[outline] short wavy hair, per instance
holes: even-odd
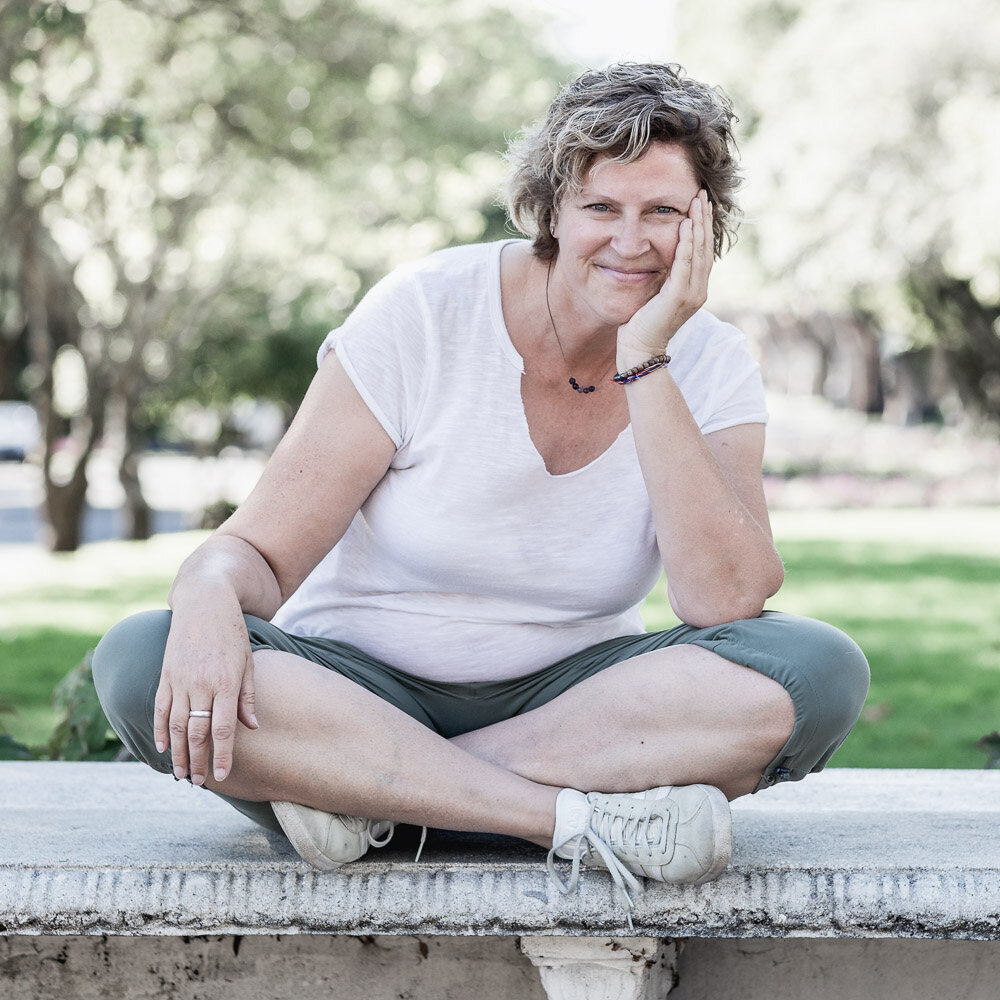
[[[549,231],[563,197],[581,188],[586,171],[597,156],[605,155],[617,162],[630,162],[642,156],[653,142],[671,143],[685,149],[698,181],[713,204],[714,253],[717,257],[734,242],[741,214],[734,197],[742,182],[733,127],[737,119],[728,96],[720,89],[690,79],[679,65],[620,63],[598,71],[587,71],[566,87],[551,104],[545,117],[512,142],[506,157],[512,169],[503,195],[512,224],[532,240],[532,250],[540,259],[552,261],[558,254],[558,242]]]

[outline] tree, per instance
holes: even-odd
[[[128,501],[131,538],[149,533],[148,514],[138,480],[138,454],[153,414],[185,395],[215,400],[238,389],[290,399],[300,394],[309,369],[288,378],[282,363],[313,354],[320,332],[336,324],[373,280],[398,261],[453,242],[482,237],[495,219],[491,205],[505,135],[542,110],[562,72],[510,15],[496,8],[470,12],[442,2],[397,7],[313,0],[21,0],[0,5],[0,129],[8,140],[0,161],[5,212],[0,220],[0,316],[5,344],[25,338],[32,358],[25,379],[46,430],[44,465],[48,517],[56,550],[78,545],[88,460],[101,436],[121,426],[121,478]],[[77,373],[84,386],[70,406],[57,382],[60,368]]]
[[[1000,218],[1000,178],[995,165],[1000,149],[1000,9],[988,0],[962,0],[945,6],[930,0],[721,0],[705,12],[696,4],[683,8],[684,57],[693,72],[717,80],[732,94],[743,120],[743,146],[749,177],[744,259],[751,263],[734,282],[737,297],[760,308],[797,314],[846,312],[878,327],[892,352],[933,347],[943,355],[955,386],[969,409],[1000,419],[1000,246],[989,220]]]

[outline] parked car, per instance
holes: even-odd
[[[34,410],[29,404],[18,401],[0,401],[0,461],[10,461],[23,462],[32,452],[39,443],[41,434],[39,421]]]

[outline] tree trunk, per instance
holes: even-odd
[[[68,483],[61,485],[54,483],[48,475],[45,481],[45,509],[49,532],[49,546],[53,552],[74,552],[82,543],[82,529],[88,483],[86,472],[86,461],[80,461],[77,465]]]
[[[125,494],[124,510],[126,522],[126,538],[133,540],[147,540],[152,532],[152,511],[143,494],[138,472],[142,445],[141,435],[135,425],[134,415],[135,405],[133,400],[126,399],[124,409],[124,451],[119,468],[119,479]]]
[[[76,420],[71,439],[76,446],[76,457],[70,460],[64,450],[59,457],[73,462],[69,473],[54,467],[64,428],[55,406],[53,365],[58,346],[79,343],[79,330],[71,281],[62,281],[56,270],[57,262],[46,257],[39,248],[39,222],[32,218],[25,226],[21,248],[21,284],[31,360],[41,376],[31,398],[44,432],[43,470],[45,494],[44,511],[49,527],[49,543],[53,551],[73,551],[80,546],[87,490],[87,463],[103,430],[105,395],[94,373],[88,372],[87,413]]]
[[[994,422],[1000,422],[1000,307],[985,304],[976,297],[969,281],[948,276],[936,268],[912,273],[907,286],[913,302],[931,323],[943,350],[948,369],[965,407]]]
[[[869,319],[861,313],[854,312],[844,324],[851,332],[853,341],[850,357],[851,369],[848,404],[853,410],[872,415],[883,414],[885,404],[881,362],[881,351],[878,337]]]

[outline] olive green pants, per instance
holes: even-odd
[[[579,682],[619,662],[654,649],[683,644],[698,645],[774,679],[788,691],[795,707],[795,729],[784,747],[766,769],[757,790],[822,769],[856,722],[867,694],[870,670],[862,651],[844,633],[824,623],[778,612],[765,612],[760,617],[706,628],[682,625],[664,631],[616,638],[600,643],[528,675],[511,680],[477,683],[443,683],[424,680],[395,668],[346,643],[331,639],[294,636],[261,619],[245,615],[252,647],[291,652],[339,673],[369,690],[447,739],[525,713],[555,698]],[[102,640],[93,657],[93,672],[100,700],[111,725],[132,754],[159,771],[171,774],[170,752],[158,753],[153,742],[153,709],[170,621],[169,611],[139,613],[114,626]],[[278,828],[269,804],[223,797],[246,815],[271,828]]]

